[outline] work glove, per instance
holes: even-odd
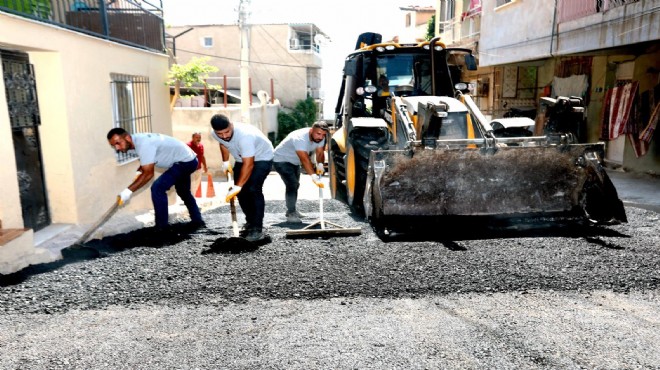
[[[320,188],[324,188],[324,185],[319,177],[315,175],[310,175],[311,178],[314,184]]]
[[[223,163],[222,170],[223,174],[231,173],[233,176],[233,170],[229,161],[224,161]]]
[[[122,190],[118,196],[119,199],[118,200],[120,206],[123,205],[128,202],[131,197],[132,193],[133,193],[130,189],[126,188],[127,189]]]
[[[233,186],[229,188],[225,199],[228,204],[234,197],[236,197],[241,190],[242,189],[241,186],[233,185],[235,186]]]
[[[324,165],[321,163],[317,163],[316,166],[316,171],[317,175],[321,176],[325,172]]]

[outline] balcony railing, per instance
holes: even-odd
[[[153,0],[149,1],[141,0],[0,0],[0,11],[10,13],[42,22],[48,23],[109,40],[154,51],[164,52],[165,48],[164,37],[164,24],[162,14],[162,0]]]
[[[558,14],[558,23],[565,22],[581,18],[601,12],[605,12],[609,9],[640,1],[638,0],[559,0],[557,8]]]
[[[292,38],[293,39],[289,39],[289,49],[292,50],[299,50],[312,51],[316,53],[320,53],[320,48],[318,44],[314,43],[312,43],[309,41]]]
[[[481,19],[479,15],[461,19],[457,17],[445,22],[441,22],[441,28],[442,32],[440,34],[444,43],[450,45],[460,44],[478,37],[480,34],[480,27]]]

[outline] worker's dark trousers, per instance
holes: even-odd
[[[189,212],[192,222],[202,222],[201,214],[190,188],[191,174],[197,169],[198,161],[196,158],[188,162],[177,162],[157,178],[151,186],[151,195],[155,213],[155,223],[156,228],[166,228],[168,224],[168,202],[167,191],[174,185],[177,194],[184,203]]]
[[[263,185],[272,168],[272,160],[270,161],[255,161],[252,172],[247,182],[243,185],[241,190],[237,196],[239,204],[251,229],[261,231],[263,227],[263,221],[265,209],[265,201],[263,193]],[[234,179],[240,178],[240,174],[243,166],[243,162],[235,162],[234,169]]]
[[[287,210],[287,215],[295,212],[298,192],[300,184],[300,177],[301,169],[300,165],[287,162],[274,162],[274,168],[281,178],[285,185],[285,198]]]

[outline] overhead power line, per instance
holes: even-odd
[[[224,57],[210,54],[209,54],[192,51],[187,50],[183,49],[177,49],[181,52],[186,52],[192,54],[210,57],[212,58],[236,61],[243,61],[239,58]],[[277,63],[259,62],[253,61],[249,61],[249,63],[254,64],[261,64],[265,65],[276,66],[296,68],[307,68],[306,66],[302,65],[281,64]]]

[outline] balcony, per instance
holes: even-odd
[[[641,0],[559,0],[557,7],[558,23],[566,22],[609,10],[621,6],[637,2]]]
[[[164,52],[165,48],[164,39],[164,24],[162,14],[162,2],[158,0],[153,0],[158,6],[144,0],[27,0],[0,0],[0,11],[16,15],[37,21],[55,25],[97,37],[132,46],[159,52]]]
[[[297,38],[289,39],[289,49],[291,50],[308,51],[312,51],[317,54],[320,52],[320,48],[318,44],[313,43],[309,40],[302,40]]]
[[[441,39],[447,46],[465,46],[469,45],[479,38],[481,25],[481,17],[479,13],[478,15],[466,17],[462,19],[456,18],[441,23],[441,28],[442,32],[440,33]]]

